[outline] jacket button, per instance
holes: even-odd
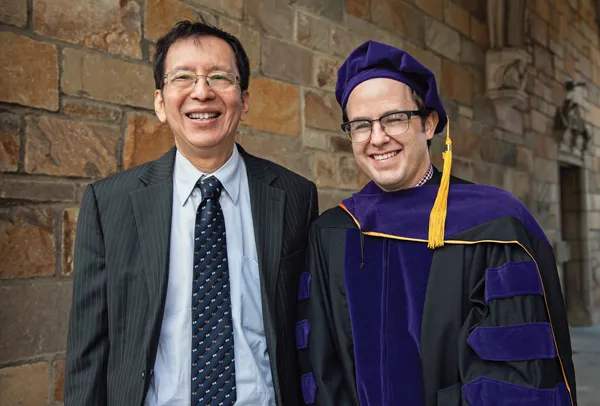
[[[150,369],[149,374],[149,376],[153,376],[153,369]]]
[[[145,374],[144,370],[141,374],[142,379],[144,380],[145,378]]]

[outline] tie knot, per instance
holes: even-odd
[[[201,190],[203,199],[206,198],[214,198],[219,199],[222,189],[222,184],[215,176],[211,176],[206,178],[201,179],[198,183],[198,185]]]

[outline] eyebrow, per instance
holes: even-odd
[[[209,72],[218,71],[223,71],[230,72],[229,68],[225,68],[224,66],[218,65],[212,65],[209,70]],[[180,66],[176,65],[174,68],[168,71],[171,71],[183,70],[188,71],[194,71],[196,70],[186,65]],[[232,69],[231,72],[235,73]]]
[[[363,116],[358,116],[348,121],[365,120],[373,120],[369,117]],[[401,112],[401,110],[397,109],[393,109],[387,111],[382,114],[379,115],[379,117],[389,114],[394,113]]]

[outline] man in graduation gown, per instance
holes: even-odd
[[[459,406],[559,406],[576,405],[575,381],[568,326],[552,248],[545,235],[523,204],[508,192],[492,187],[476,185],[451,177],[451,144],[446,115],[433,74],[405,51],[369,40],[350,55],[338,72],[336,95],[345,117],[342,128],[350,140],[357,163],[372,180],[361,191],[321,215],[311,228],[306,271],[302,274],[298,294],[299,306],[296,339],[302,375],[300,379],[305,404],[332,406],[358,405]],[[428,145],[433,136],[446,128],[446,149],[442,173],[431,165]]]

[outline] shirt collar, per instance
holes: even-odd
[[[208,174],[200,171],[185,157],[177,150],[174,168],[174,181],[176,184],[181,206],[183,206],[195,188],[198,181],[202,176],[215,176],[222,184],[226,192],[231,198],[234,204],[237,204],[239,193],[241,177],[241,156],[235,144],[234,143],[233,153],[226,163],[215,172]]]

